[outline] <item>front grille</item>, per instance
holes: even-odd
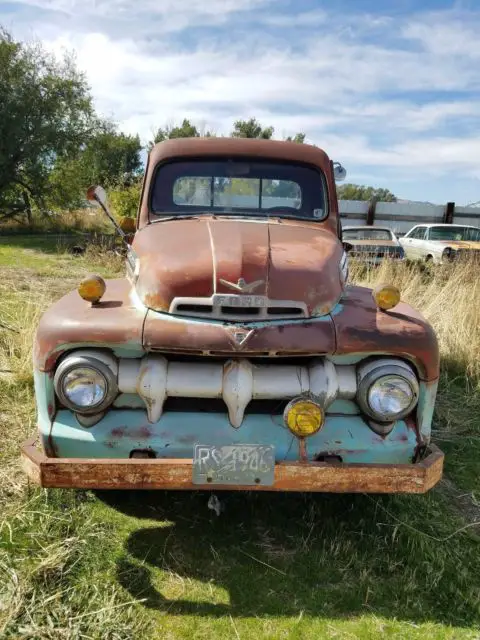
[[[171,304],[169,312],[173,315],[197,318],[207,318],[220,320],[235,321],[277,319],[296,319],[308,316],[307,308],[305,303],[296,301],[289,301],[271,300],[264,296],[228,294],[224,295],[215,294],[210,298],[175,298]]]
[[[404,255],[402,247],[378,247],[367,245],[361,247],[357,246],[348,254],[352,257],[365,258],[402,258]]]
[[[164,411],[217,412],[227,414],[231,424],[237,428],[241,426],[245,412],[281,415],[287,402],[298,396],[303,396],[328,399],[333,402],[336,397],[348,399],[356,394],[356,379],[355,368],[349,365],[337,366],[327,359],[319,357],[311,359],[303,357],[286,358],[273,362],[271,358],[249,360],[244,353],[242,358],[187,358],[167,359],[166,354],[158,355],[150,354],[141,359],[119,359],[118,388],[121,394],[137,394],[144,400],[150,422],[157,422]]]
[[[198,398],[170,397],[165,401],[164,408],[164,412],[207,413],[212,413],[227,414],[228,410],[224,401],[220,398]],[[245,415],[261,414],[264,415],[282,415],[289,400],[266,400],[252,399],[248,404],[245,410]]]

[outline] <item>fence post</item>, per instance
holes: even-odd
[[[454,202],[447,202],[444,215],[444,223],[448,224],[452,224],[454,222],[455,204]]]
[[[375,217],[375,213],[377,201],[377,197],[373,196],[369,203],[368,211],[367,209],[366,225],[371,226],[374,224]]]

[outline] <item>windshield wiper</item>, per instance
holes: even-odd
[[[150,222],[154,223],[182,219],[192,219],[197,218],[203,216],[210,216],[213,214],[209,212],[198,212],[194,214],[185,214],[177,213],[173,215],[168,215],[167,217],[163,217],[163,214],[153,214],[158,217]],[[170,213],[169,211],[165,213]]]

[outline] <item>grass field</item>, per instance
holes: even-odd
[[[0,469],[0,638],[81,638],[110,639],[137,638],[238,639],[295,638],[307,640],[321,638],[480,638],[480,524],[480,438],[480,285],[475,267],[443,268],[434,272],[409,266],[387,267],[370,274],[357,267],[352,276],[358,281],[391,280],[402,288],[403,298],[418,305],[438,330],[443,360],[442,377],[434,426],[434,439],[447,453],[445,481],[426,496],[224,494],[225,511],[219,518],[208,508],[206,493],[45,491],[29,486],[18,465],[18,445],[35,430],[30,348],[36,321],[50,302],[75,286],[81,276],[94,270],[107,277],[122,273],[122,261],[113,254],[96,249],[76,258],[50,240],[19,237],[0,239],[0,435],[2,463]]]

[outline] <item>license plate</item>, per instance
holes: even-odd
[[[216,306],[243,307],[262,307],[266,306],[266,297],[262,296],[248,295],[223,295],[217,294],[213,296],[213,305]]]
[[[275,462],[274,447],[269,445],[237,445],[217,446],[196,444],[194,448],[193,473],[193,484],[244,485],[272,485],[274,481],[274,468]]]

